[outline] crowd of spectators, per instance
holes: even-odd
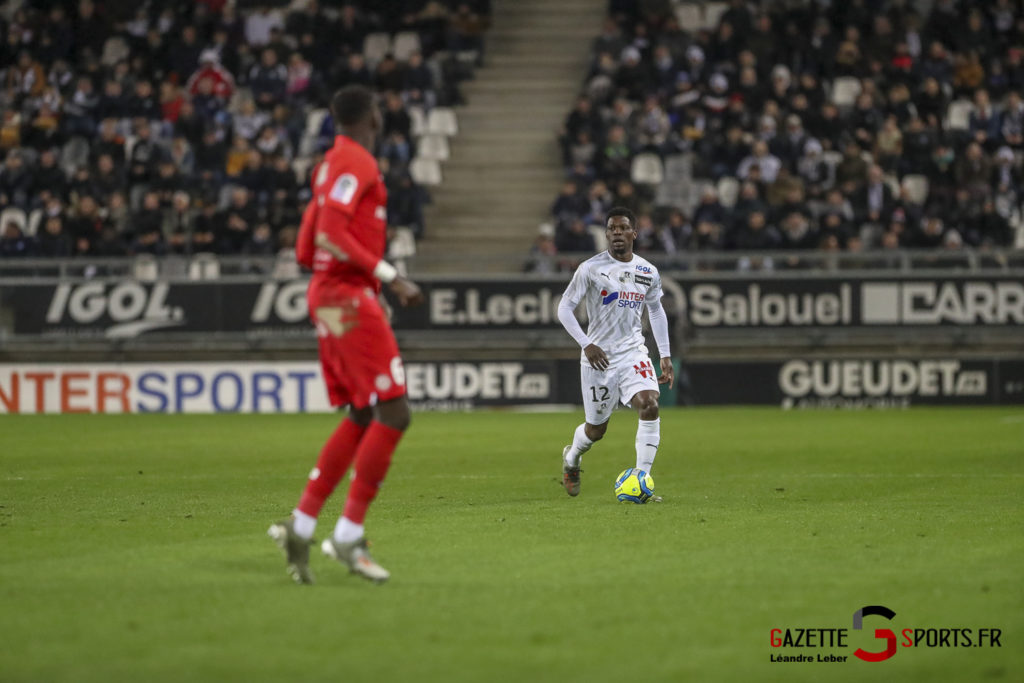
[[[293,246],[314,163],[333,142],[333,121],[321,115],[335,89],[354,82],[368,85],[380,92],[385,128],[377,153],[389,190],[389,224],[409,227],[417,236],[423,232],[422,206],[430,196],[412,181],[407,165],[416,152],[408,109],[460,104],[459,81],[470,76],[473,66],[451,56],[457,51],[482,50],[482,35],[489,18],[489,0],[278,0],[223,0],[111,2],[92,0],[9,0],[0,9],[0,256],[113,256],[135,254],[274,254]],[[371,57],[365,50],[366,37],[378,33],[413,32],[420,46],[399,60],[392,53]]]
[[[571,268],[557,253],[594,251],[591,225],[602,225],[604,213],[612,205],[627,205],[639,214],[639,252],[722,250],[821,249],[839,251],[1012,246],[1021,202],[1024,137],[1024,18],[1019,0],[936,0],[924,15],[909,0],[878,0],[761,2],[737,0],[721,3],[719,19],[702,28],[681,25],[679,19],[701,14],[664,0],[611,0],[609,15],[593,44],[590,68],[582,92],[560,131],[566,179],[551,209],[552,222],[537,239],[528,268]],[[639,183],[633,165],[639,155],[656,154],[666,169],[662,186]],[[691,201],[680,189],[701,187]]]

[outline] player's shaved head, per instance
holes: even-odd
[[[374,100],[372,91],[365,86],[353,84],[343,87],[334,94],[331,101],[331,109],[335,122],[344,127],[350,127],[372,119],[373,114]]]

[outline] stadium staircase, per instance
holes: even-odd
[[[464,84],[468,105],[458,110],[459,134],[451,140],[450,158],[444,165],[443,182],[432,190],[433,202],[426,212],[426,232],[411,267],[412,273],[519,272],[540,224],[545,220],[563,174],[556,133],[581,86],[593,37],[598,34],[606,3],[587,0],[500,0],[494,3],[493,23],[488,35],[484,63],[473,80]]]

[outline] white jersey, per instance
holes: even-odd
[[[634,254],[629,262],[618,261],[605,251],[583,262],[576,270],[562,297],[574,308],[584,300],[589,320],[586,336],[604,351],[612,365],[638,351],[647,352],[642,327],[642,313],[645,305],[659,305],[662,295],[661,279],[656,267],[646,260]],[[581,362],[588,363],[585,354],[581,354]]]

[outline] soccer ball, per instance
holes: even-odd
[[[622,472],[615,480],[614,491],[618,501],[639,504],[645,503],[653,496],[654,490],[653,478],[645,471],[637,468],[629,468]]]

